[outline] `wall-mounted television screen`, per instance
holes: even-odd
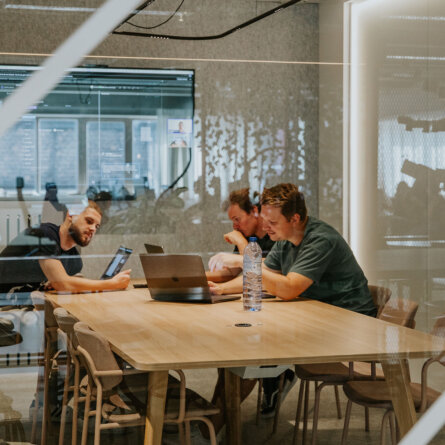
[[[17,178],[21,178],[22,189],[24,194],[44,195],[48,184],[56,184],[60,193],[83,194],[90,187],[116,193],[124,187],[134,189],[138,187],[152,188],[157,195],[173,178],[170,166],[172,153],[168,150],[172,134],[169,128],[169,122],[186,125],[188,133],[184,134],[188,147],[193,144],[192,126],[194,111],[194,70],[121,69],[98,67],[72,69],[48,95],[32,107],[0,140],[0,196],[16,195]],[[4,101],[11,93],[39,67],[21,66],[0,66],[0,103]]]

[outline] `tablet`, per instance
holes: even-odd
[[[111,278],[121,271],[122,268],[128,259],[131,253],[132,253],[132,249],[127,248],[123,246],[120,246],[115,255],[107,267],[101,278],[103,280]]]

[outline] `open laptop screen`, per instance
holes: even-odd
[[[163,254],[164,252],[164,250],[162,246],[145,243],[145,247],[148,254]]]

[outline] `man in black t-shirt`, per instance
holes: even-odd
[[[119,289],[125,289],[129,282],[129,270],[120,273],[108,280],[92,280],[75,276],[82,268],[82,261],[76,246],[87,246],[90,242],[101,222],[101,210],[94,202],[90,202],[88,206],[78,215],[72,216],[68,213],[62,225],[58,226],[51,223],[42,223],[39,228],[31,228],[26,230],[14,239],[0,254],[0,293],[4,294],[16,288],[25,298],[30,291],[40,288],[46,281],[46,287],[51,287],[58,291],[67,291],[72,292]]]
[[[6,293],[15,288],[15,294],[38,289],[47,279],[39,264],[39,257],[59,257],[63,255],[60,259],[68,275],[74,275],[80,272],[82,268],[82,262],[78,250],[74,247],[63,253],[60,245],[59,226],[51,223],[43,223],[37,228],[28,228],[11,241],[11,242],[0,254],[0,293]]]

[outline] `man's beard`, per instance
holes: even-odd
[[[76,227],[74,223],[71,223],[70,228],[69,226],[68,232],[71,237],[75,242],[78,245],[82,247],[86,247],[89,243],[91,239],[91,238],[83,240],[82,238],[82,234],[77,226]]]

